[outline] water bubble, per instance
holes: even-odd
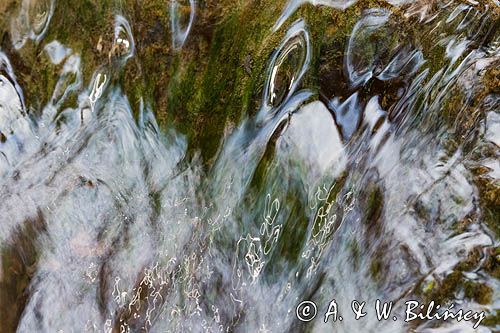
[[[114,37],[113,44],[112,48],[110,52],[110,58],[117,58],[125,61],[134,55],[135,49],[135,44],[132,32],[130,25],[126,19],[122,15],[117,15],[115,19]]]
[[[352,86],[355,87],[365,83],[372,78],[376,60],[384,50],[380,49],[387,47],[391,34],[385,25],[388,21],[391,12],[381,9],[373,9],[365,12],[364,16],[357,22],[352,32],[345,55],[345,67],[346,73]]]
[[[170,13],[171,18],[172,40],[172,44],[174,49],[178,49],[182,47],[186,41],[192,27],[194,20],[195,16],[196,2],[195,0],[189,0],[189,4],[187,0],[171,0]]]
[[[311,48],[309,36],[304,20],[299,20],[292,25],[281,44],[273,54],[271,59],[271,63],[268,70],[268,77],[265,88],[264,95],[264,106],[276,107],[286,102],[296,90],[302,78],[309,66],[311,55]]]

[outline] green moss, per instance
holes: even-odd
[[[459,271],[454,271],[447,276],[443,281],[439,282],[436,287],[427,294],[429,300],[434,300],[438,304],[443,304],[450,299],[454,299],[455,295],[459,288],[462,277],[462,273]]]
[[[381,227],[380,220],[382,215],[384,204],[383,200],[384,196],[382,189],[375,183],[371,183],[366,186],[366,189],[361,192],[361,199],[363,203],[364,201],[363,207],[365,207],[363,215],[362,222],[363,223],[368,226],[370,236],[375,237],[381,233]]]
[[[480,304],[486,305],[491,303],[492,301],[493,289],[489,286],[483,283],[478,283],[467,281],[464,285],[464,291],[465,297],[473,300]]]
[[[20,51],[13,50],[7,31],[9,19],[20,1],[0,1],[0,11],[6,15],[0,19],[1,47],[8,55],[30,106],[37,113],[50,100],[62,67],[50,64],[43,50],[44,44],[56,39],[81,56],[84,86],[88,85],[95,70],[112,65],[108,56],[112,43],[115,14],[123,14],[131,24],[137,52],[115,79],[123,87],[136,113],[141,99],[152,105],[163,129],[173,125],[188,136],[191,152],[200,151],[205,163],[210,164],[220,144],[224,127],[238,122],[242,117],[255,114],[259,107],[270,56],[285,34],[288,26],[298,18],[304,18],[310,31],[313,55],[311,65],[302,85],[320,93],[315,97],[327,99],[337,96],[344,100],[354,92],[348,85],[343,67],[346,47],[350,36],[364,9],[390,6],[385,0],[361,0],[344,11],[322,6],[302,5],[276,33],[271,30],[287,1],[250,1],[210,0],[198,1],[199,8],[191,34],[181,50],[172,50],[168,2],[158,0],[144,1],[134,0],[112,1],[85,0],[79,1],[61,0],[56,2],[56,9],[44,41],[38,45],[29,40]],[[499,61],[486,68],[482,88],[471,97],[458,88],[451,88],[439,105],[439,120],[432,122],[455,130],[448,143],[450,151],[455,151],[463,142],[463,136],[476,126],[481,116],[477,111],[486,95],[500,93]],[[422,50],[429,72],[424,84],[449,63],[445,55],[447,46],[436,43],[440,35],[455,35],[454,25],[436,26],[420,24],[416,16],[407,18],[403,9],[392,8],[387,34],[387,43],[392,46],[403,40]],[[298,184],[292,184],[284,201],[292,206],[283,223],[286,227],[268,264],[269,269],[279,272],[298,260],[309,226],[309,219],[300,205]],[[469,281],[462,274],[479,266],[483,249],[477,248],[442,281],[431,281],[421,289],[425,298],[442,302],[452,299],[459,292],[481,304],[492,302],[492,288],[486,284]],[[369,184],[362,192],[359,199],[364,210],[361,221],[366,227],[366,245],[382,236],[383,190],[376,184]],[[478,187],[482,216],[477,216],[499,237],[500,196],[498,183],[479,175],[475,179]],[[389,109],[398,99],[397,93],[404,83],[373,80],[359,91],[363,100],[378,93],[383,109]],[[473,42],[474,47],[487,44],[493,37],[498,21],[498,9],[491,4],[488,21]],[[379,246],[378,252],[372,255],[369,270],[372,279],[379,283],[384,277],[383,246]],[[257,169],[252,185],[255,192],[262,188],[273,152],[271,147]],[[499,248],[488,254],[482,268],[493,277],[500,279]],[[9,288],[23,290],[29,284],[29,274],[8,274]],[[4,272],[16,265],[12,248],[2,252]],[[355,270],[359,267],[360,251],[358,241],[354,239],[349,246]],[[449,11],[430,7],[430,14],[444,21]],[[429,219],[429,213],[417,205],[414,210],[424,219]],[[468,223],[465,219],[455,226],[458,233],[466,230]],[[63,106],[76,106],[76,94],[72,94]],[[489,323],[498,323],[499,314],[488,316]],[[370,46],[362,52],[376,54],[378,50]],[[419,96],[417,106],[424,108],[424,96]],[[159,197],[153,192],[152,197],[157,211]],[[337,189],[327,201],[334,202]],[[432,91],[429,97],[432,101],[437,91]],[[0,308],[6,309],[7,300]],[[18,302],[9,298],[9,304]]]
[[[479,266],[481,259],[483,255],[483,248],[479,247],[476,247],[469,252],[467,258],[463,261],[458,264],[455,268],[456,270],[465,272],[473,270]]]
[[[485,261],[484,266],[484,270],[493,277],[500,280],[500,247],[495,248],[490,248],[488,252],[488,256]]]
[[[370,266],[370,272],[371,276],[374,281],[378,282],[381,280],[383,272],[382,267],[383,269],[383,264],[381,259],[380,256],[376,255],[372,257],[372,258]]]
[[[369,0],[359,1],[344,11],[324,6],[305,5],[300,7],[275,34],[271,30],[286,2],[243,1],[236,4],[232,1],[199,1],[194,27],[182,50],[174,51],[171,47],[171,33],[168,2],[154,0],[143,3],[136,0],[114,1],[85,0],[74,3],[67,0],[58,1],[45,41],[58,40],[81,55],[84,85],[88,85],[95,69],[109,62],[108,54],[112,43],[114,14],[123,14],[131,24],[136,44],[136,56],[129,61],[120,80],[136,113],[141,99],[152,104],[162,127],[167,128],[173,124],[187,134],[191,149],[201,150],[203,159],[207,162],[213,157],[220,142],[223,129],[228,122],[235,123],[244,115],[253,114],[259,106],[269,58],[273,50],[279,43],[290,23],[299,18],[304,18],[310,30],[313,49],[312,63],[303,85],[318,90],[328,98],[338,96],[342,99],[347,98],[352,92],[347,85],[343,68],[344,54],[348,40],[354,26],[361,16],[364,9],[391,6],[385,1]],[[58,71],[46,65],[35,66],[42,58],[42,46],[29,41],[16,58],[5,33],[6,20],[1,20],[3,28],[3,47],[12,56],[29,104],[39,110],[48,100],[49,90],[40,87],[53,87],[57,81]],[[417,24],[404,16],[402,10],[393,7],[389,29],[399,32],[392,37],[420,43],[432,75],[445,65],[444,48],[435,43],[436,34],[426,30],[433,28]],[[382,107],[387,108],[397,100],[398,83],[387,83],[374,80],[364,88],[362,95],[382,94]],[[15,9],[14,4],[8,3],[6,8]],[[458,110],[451,107],[446,110]],[[492,72],[491,77],[498,77]]]
[[[482,305],[491,304],[493,293],[493,289],[487,284],[482,282],[472,281],[466,278],[463,272],[471,271],[477,268],[481,262],[483,250],[479,247],[472,250],[469,254],[466,260],[456,265],[452,272],[440,281],[431,280],[428,284],[421,288],[421,294],[427,302],[434,301],[438,304],[443,304],[448,301],[454,300],[456,295],[461,291],[463,291],[465,298],[472,300]],[[486,265],[485,270],[492,269]]]
[[[351,258],[354,270],[357,271],[359,268],[360,261],[361,255],[361,250],[360,250],[358,242],[354,239],[349,243],[349,249],[351,254],[350,258]]]
[[[435,282],[436,281],[432,280],[423,288],[423,291],[424,295],[429,295],[434,290],[435,286]]]
[[[486,317],[483,321],[482,324],[486,326],[493,327],[499,326],[500,324],[500,311],[495,311],[494,314],[491,314],[487,316]]]
[[[495,234],[497,239],[500,238],[500,225],[498,222],[500,214],[500,185],[496,182],[484,178],[478,179],[477,184],[479,185],[480,195],[480,199],[481,205],[483,209],[483,218],[485,223]]]

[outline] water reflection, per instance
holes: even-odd
[[[22,48],[28,39],[30,39],[38,43],[44,36],[48,29],[50,21],[55,9],[55,0],[23,0],[20,7],[18,14],[13,17],[11,23],[11,37],[15,48],[18,49]]]
[[[172,45],[174,49],[178,49],[182,47],[188,38],[189,34],[194,22],[196,10],[196,1],[194,0],[184,0],[171,0],[170,13],[171,20],[172,38]]]
[[[109,56],[111,58],[115,57],[121,59],[125,61],[131,57],[132,57],[135,51],[135,43],[133,38],[132,31],[130,25],[126,19],[122,15],[117,15],[115,19],[115,24],[113,44]]]
[[[152,87],[165,84],[149,81],[145,47],[150,30],[137,21],[136,11],[109,15],[112,34],[98,40],[109,47],[106,59],[87,56],[96,53],[71,40],[42,40],[55,9],[54,2],[23,1],[10,28],[12,46],[0,52],[0,197],[1,228],[0,310],[7,331],[62,331],[81,330],[115,332],[159,331],[323,332],[334,328],[320,318],[306,325],[295,318],[295,306],[306,298],[326,306],[334,296],[341,309],[350,309],[352,299],[394,301],[394,315],[404,318],[404,300],[436,298],[457,303],[457,307],[494,314],[498,309],[498,279],[491,273],[498,239],[486,217],[497,214],[484,201],[498,203],[500,124],[498,94],[485,91],[484,77],[499,60],[498,38],[490,35],[491,15],[472,6],[451,2],[430,6],[425,2],[390,1],[386,8],[360,9],[342,43],[331,44],[315,25],[314,16],[287,22],[306,1],[289,1],[265,28],[261,51],[264,59],[255,59],[255,78],[241,68],[233,72],[252,82],[255,107],[226,129],[213,160],[205,161],[177,124],[160,127],[161,113],[169,110]],[[217,39],[214,47],[203,44],[222,27],[234,27],[234,21],[224,19],[208,28],[186,53],[209,51],[210,59],[201,59],[188,83],[179,87],[187,102],[182,111],[187,113],[204,98],[209,98],[218,77],[209,77],[207,68],[225,44]],[[207,3],[172,1],[169,15],[173,50],[166,82],[185,70],[178,52],[192,32],[196,9],[201,22],[207,23]],[[337,331],[402,331],[437,332],[471,329],[471,323],[379,321],[371,311],[363,321],[347,315],[334,326]],[[44,72],[49,97],[41,108],[23,97],[37,94],[27,73],[24,45],[30,39],[40,44],[34,63],[56,73],[54,81]],[[337,53],[339,80],[345,80],[345,90],[332,81],[333,96],[325,97],[315,78],[321,61],[332,61],[324,54]],[[324,6],[335,9],[339,14],[357,1],[309,1],[313,14]],[[227,53],[247,54],[233,44]],[[153,67],[161,72],[165,63],[158,60]],[[161,19],[152,26],[161,35]],[[227,95],[238,101],[236,88]]]
[[[308,69],[311,58],[311,49],[309,33],[306,29],[305,22],[301,20],[296,22],[292,25],[278,48],[272,57],[268,71],[269,75],[267,81],[264,92],[264,106],[270,106],[277,109],[280,105],[288,100],[295,92],[303,76]]]
[[[374,9],[365,12],[361,20],[356,23],[350,38],[346,52],[345,65],[346,72],[352,87],[357,87],[368,82],[373,77],[383,81],[389,80],[397,78],[403,80],[412,75],[423,65],[424,61],[422,52],[414,49],[411,45],[407,45],[400,43],[403,39],[398,36],[399,30],[389,25],[390,12],[386,10]]]

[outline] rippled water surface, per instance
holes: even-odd
[[[300,0],[257,1],[201,0],[134,1],[0,0],[0,332],[500,332],[500,9],[498,1]],[[486,314],[478,329],[473,321],[403,320],[408,299]],[[318,304],[318,317],[308,322],[298,321],[295,308],[305,299]],[[372,307],[376,299],[395,302],[390,320],[378,321]],[[367,301],[367,316],[356,321],[350,307],[353,300]],[[330,300],[335,299],[343,320],[323,322]]]

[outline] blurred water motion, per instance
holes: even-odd
[[[6,0],[0,4],[2,41],[0,47],[0,319],[2,332],[216,332],[493,332],[500,329],[500,237],[500,122],[498,2],[448,1],[280,1],[270,4],[224,1],[112,2],[72,4],[62,1]],[[485,311],[487,317],[475,331],[472,322],[403,321],[406,299],[427,302],[432,300],[466,310]],[[379,299],[394,302],[393,314],[400,320],[377,320],[373,311],[360,321],[349,315],[352,299],[372,303]],[[296,306],[303,300],[314,300],[320,307],[319,317],[307,324],[296,319]],[[323,315],[333,297],[344,315],[342,321],[324,323]]]

